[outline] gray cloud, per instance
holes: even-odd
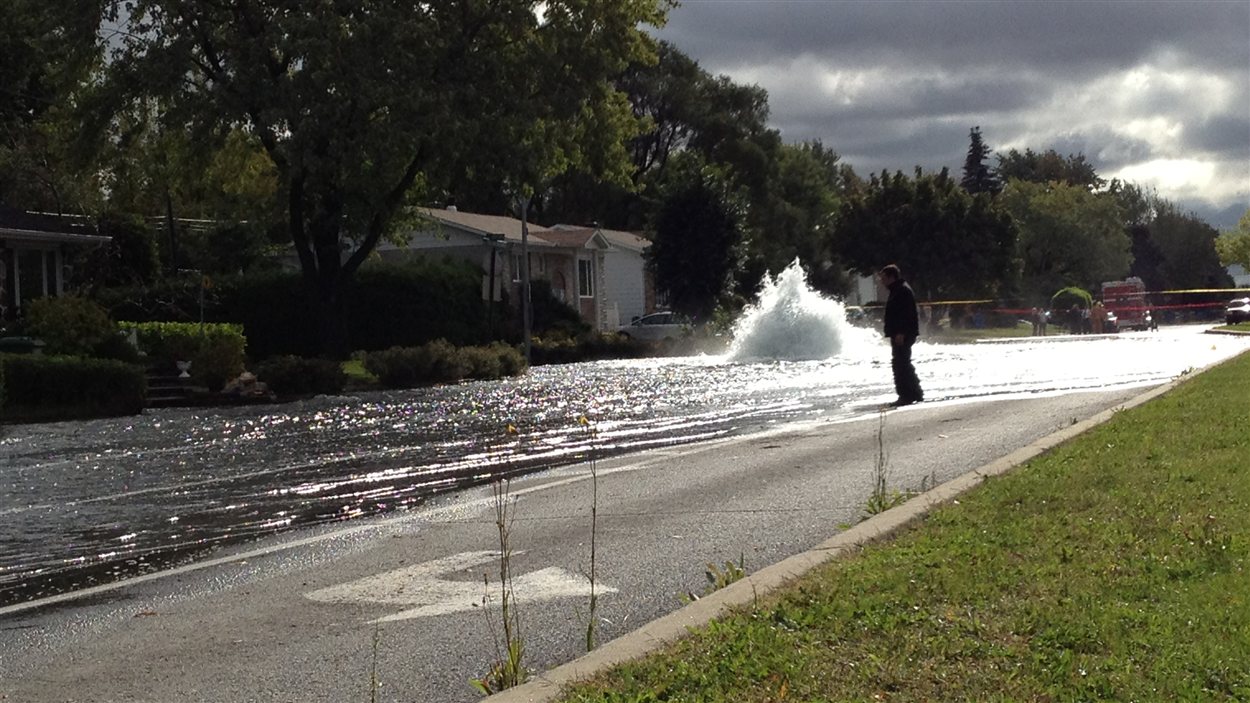
[[[715,73],[726,73],[739,82],[757,83],[769,91],[772,122],[788,140],[820,139],[863,174],[888,169],[960,167],[967,149],[969,128],[979,124],[991,149],[1009,146],[1085,154],[1104,176],[1121,168],[1168,159],[1204,159],[1223,176],[1204,189],[1192,185],[1176,190],[1192,200],[1197,191],[1207,203],[1190,205],[1203,213],[1250,205],[1250,173],[1236,167],[1250,153],[1250,3],[1243,0],[1203,2],[953,1],[686,0],[671,13],[668,26],[657,33]]]

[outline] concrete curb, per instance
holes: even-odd
[[[527,683],[483,699],[489,703],[543,703],[555,700],[565,686],[591,677],[616,665],[641,658],[688,634],[690,629],[701,627],[735,607],[753,603],[761,596],[783,588],[798,577],[840,556],[853,552],[866,544],[892,536],[895,532],[926,515],[934,508],[949,502],[978,485],[988,477],[1004,474],[1030,459],[1111,419],[1116,412],[1140,405],[1170,391],[1182,382],[1215,366],[1221,361],[1142,393],[1117,406],[1046,436],[997,460],[955,478],[909,500],[903,504],[867,519],[812,548],[764,568],[726,587],[613,640],[583,656],[538,675]]]

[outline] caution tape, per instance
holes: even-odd
[[[1187,294],[1221,294],[1250,293],[1250,288],[1220,288],[1218,289],[1185,289],[1150,291],[1144,291],[1140,293],[1132,293],[1133,296],[1140,295],[1145,296]],[[953,300],[921,301],[920,305],[934,306],[945,305],[979,305],[999,303],[1009,300],[1024,300],[1024,297],[1014,297],[1010,298],[984,299]],[[1196,305],[1206,306],[1224,304],[1222,303],[1205,303]],[[1147,309],[1163,309],[1164,305],[1150,307]],[[1003,308],[1002,311],[1008,312],[1013,310]]]

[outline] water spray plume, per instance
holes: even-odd
[[[789,360],[814,360],[830,358],[842,354],[851,340],[868,339],[868,331],[854,328],[848,323],[844,303],[825,297],[810,288],[800,261],[796,260],[774,278],[766,275],[757,302],[747,307],[734,329],[734,339],[729,358],[740,361],[766,359]]]

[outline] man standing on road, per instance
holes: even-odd
[[[917,307],[913,290],[903,278],[898,266],[891,264],[884,267],[879,274],[879,280],[889,290],[884,317],[884,334],[890,341],[892,352],[892,368],[898,399],[889,405],[897,408],[923,401],[923,393],[911,359],[911,350],[919,334],[919,325]]]

